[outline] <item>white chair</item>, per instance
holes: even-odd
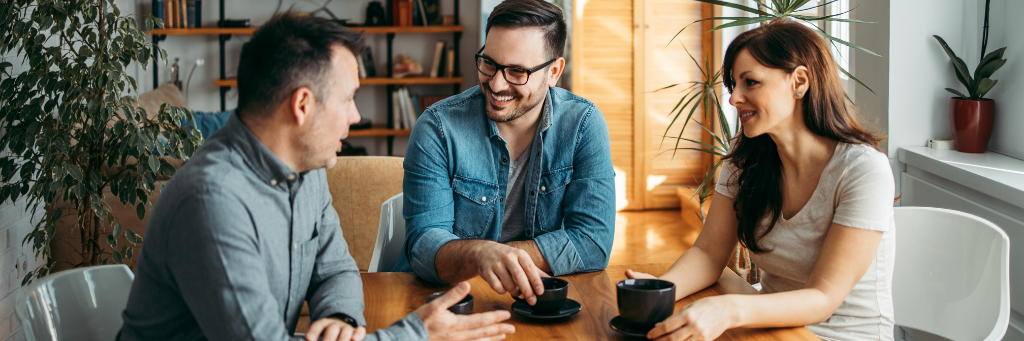
[[[122,313],[126,307],[134,276],[126,265],[105,265],[62,271],[36,280],[29,285],[22,288],[16,293],[15,312],[21,322],[27,341],[57,340],[106,341],[114,340],[123,324]]]
[[[380,221],[376,240],[370,262],[368,272],[390,272],[400,253],[404,245],[406,237],[405,221],[402,214],[403,204],[403,194],[399,193],[385,201],[381,206]]]
[[[896,255],[893,283],[895,323],[899,326],[912,328],[953,340],[1001,340],[1008,326],[1010,311],[1009,286],[1009,240],[1005,232],[990,222],[970,214],[944,209],[920,207],[896,207],[895,212],[896,238]]]

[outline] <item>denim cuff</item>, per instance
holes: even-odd
[[[534,240],[545,260],[551,269],[554,276],[559,276],[571,274],[582,268],[583,264],[582,260],[575,246],[570,239],[566,231],[562,229],[537,236]]]
[[[450,241],[460,239],[452,233],[440,228],[430,228],[422,234],[419,237],[411,249],[412,254],[407,257],[414,272],[422,278],[433,283],[445,283],[438,278],[435,263],[436,254],[443,245]]]

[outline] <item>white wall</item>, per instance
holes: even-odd
[[[220,107],[219,89],[212,82],[220,76],[218,36],[169,36],[167,40],[161,41],[160,46],[165,49],[171,62],[177,57],[181,59],[183,83],[197,58],[205,58],[205,65],[197,68],[188,87],[190,110],[219,111]],[[460,43],[460,71],[465,76],[460,91],[476,85],[477,81],[475,68],[472,63],[473,55],[480,44],[480,6],[478,1],[464,1],[460,2],[460,22],[465,28]],[[452,33],[434,34],[397,34],[393,44],[394,55],[407,54],[428,69],[432,61],[434,46],[437,41],[444,40],[451,45]],[[277,7],[277,0],[225,0],[225,17],[229,19],[249,18],[254,25],[259,25],[269,19]],[[363,86],[355,101],[362,115],[377,124],[386,124],[386,86]],[[334,0],[327,6],[337,17],[359,23],[364,21],[365,11],[369,0]],[[228,78],[234,78],[242,45],[251,37],[247,36],[233,36],[226,42],[226,72]],[[386,36],[382,34],[367,35],[367,42],[372,50],[377,66],[378,74],[385,72],[386,52]],[[386,138],[360,137],[347,140],[354,145],[366,147],[371,155],[386,155]],[[215,27],[219,16],[219,2],[215,0],[202,0],[203,27]],[[439,86],[409,86],[412,94],[431,95],[453,95],[451,85]],[[282,10],[294,6],[295,11],[312,11],[319,7],[323,0],[310,1],[284,0]],[[147,71],[137,66],[136,73],[141,93],[152,90],[152,63]],[[150,13],[151,0],[136,0],[134,8],[135,13]],[[399,137],[395,139],[394,155],[404,155],[407,138]],[[237,91],[233,88],[227,93],[226,108],[230,110],[237,105]],[[443,15],[454,15],[454,0],[441,0]],[[161,64],[159,68],[161,84],[169,79],[169,67]],[[128,12],[133,9],[122,7],[122,12]]]
[[[990,12],[990,26],[988,47],[987,52],[1006,46],[1007,50],[1004,55],[1008,62],[992,76],[999,82],[987,96],[996,101],[995,129],[989,146],[989,150],[1019,159],[1024,159],[1024,134],[1020,134],[1024,126],[1024,68],[1024,34],[1024,23],[1019,18],[1024,15],[1024,1],[1016,0],[992,0]],[[984,1],[978,1],[979,17],[983,18]]]

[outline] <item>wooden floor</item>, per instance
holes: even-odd
[[[692,246],[701,230],[701,223],[694,210],[658,210],[627,212],[620,212],[616,214],[614,243],[608,265],[627,264],[660,263],[673,262],[684,252]]]

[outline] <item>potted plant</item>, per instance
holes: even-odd
[[[945,89],[957,96],[950,99],[949,117],[955,145],[957,150],[964,153],[985,153],[991,136],[994,120],[995,101],[983,97],[996,85],[997,81],[989,78],[1007,62],[1002,57],[1006,47],[1000,48],[986,55],[989,23],[989,0],[986,2],[982,41],[981,58],[972,76],[965,62],[954,53],[940,36],[933,35],[952,62],[958,80],[967,88],[968,94],[964,94],[952,88]]]
[[[0,94],[0,117],[4,131],[0,135],[0,150],[9,150],[0,160],[0,201],[25,199],[29,211],[38,212],[41,205],[47,212],[23,240],[44,263],[36,269],[27,269],[23,284],[54,271],[50,244],[58,229],[67,229],[80,236],[80,259],[73,267],[122,262],[133,258],[133,251],[142,241],[138,234],[123,229],[117,217],[112,214],[107,200],[131,207],[141,220],[145,215],[158,178],[172,175],[176,169],[160,156],[167,155],[187,160],[203,137],[196,131],[181,128],[182,117],[192,118],[188,110],[164,105],[158,113],[146,113],[136,102],[137,83],[127,72],[136,62],[146,68],[152,55],[158,53],[166,60],[166,53],[149,42],[134,15],[122,16],[118,7],[107,0],[75,0],[53,1],[9,0],[0,9],[0,57]],[[164,26],[162,20],[149,17],[144,20],[146,30]],[[27,69],[17,73],[7,56],[14,56]],[[103,198],[106,187],[115,198]],[[69,214],[75,218],[66,223],[61,219]]]

